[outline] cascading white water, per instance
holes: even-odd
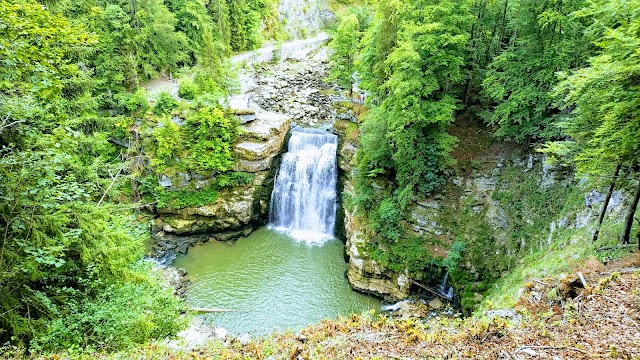
[[[312,244],[320,244],[334,237],[334,228],[336,219],[337,147],[337,136],[324,130],[315,129],[295,128],[292,133],[288,146],[288,152],[283,155],[282,161],[276,178],[270,206],[270,227],[278,231],[284,232],[294,239]]]

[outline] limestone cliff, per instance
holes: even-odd
[[[471,139],[458,135],[464,140],[459,152],[454,154],[458,159],[458,165],[446,174],[447,182],[437,194],[425,199],[414,199],[408,209],[402,223],[406,233],[403,241],[419,241],[424,250],[424,257],[418,260],[427,266],[416,270],[392,271],[367,251],[375,236],[355,209],[344,209],[345,235],[349,260],[347,277],[355,289],[396,300],[405,298],[417,289],[413,280],[435,288],[441,280],[446,268],[450,268],[450,278],[465,308],[469,309],[483,298],[484,294],[496,280],[505,276],[527,256],[545,248],[589,241],[603,197],[590,181],[576,178],[570,169],[554,168],[545,164],[544,157],[513,145],[484,139]],[[341,135],[340,158],[339,163],[345,178],[344,193],[353,197],[353,191],[349,176],[353,168],[357,136],[346,135],[357,131],[355,124],[337,121],[336,132]],[[609,222],[619,218],[624,210],[624,197],[617,191],[609,205]],[[472,140],[485,145],[469,155]],[[387,185],[377,184],[381,189]]]
[[[363,231],[363,227],[353,209],[343,206],[338,217],[340,220],[339,225],[344,226],[344,237],[346,241],[346,253],[348,260],[347,277],[352,287],[359,291],[372,294],[389,300],[402,299],[407,297],[410,293],[411,284],[406,273],[395,273],[369,257],[362,250],[366,247],[367,238]],[[343,196],[353,194],[353,187],[351,181],[351,174],[354,168],[357,145],[357,124],[353,122],[354,117],[349,120],[337,120],[334,124],[334,131],[340,136],[338,163],[341,173],[341,185]]]

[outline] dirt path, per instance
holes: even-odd
[[[239,78],[241,85],[241,93],[245,93],[247,79],[246,68],[249,66],[270,61],[277,59],[281,61],[288,59],[304,60],[310,53],[316,50],[329,40],[329,36],[325,33],[321,33],[316,37],[282,43],[281,45],[266,44],[262,47],[255,50],[234,55],[230,60],[232,64],[240,67],[239,72]],[[147,91],[149,99],[155,99],[160,92],[167,92],[178,99],[179,85],[177,79],[171,80],[165,77],[145,82],[142,86]],[[237,103],[247,103],[246,97],[242,97]]]

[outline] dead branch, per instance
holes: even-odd
[[[588,289],[589,287],[589,286],[586,280],[581,272],[579,272],[577,273],[579,277],[581,282],[585,289]]]
[[[17,120],[10,123],[9,124],[10,114],[7,114],[5,118],[3,120],[2,118],[2,123],[0,123],[0,132],[1,134],[4,130],[9,128],[20,123],[22,123],[26,121],[24,120]]]
[[[549,286],[548,285],[546,282],[539,280],[535,279],[531,279],[531,281],[532,281],[545,286]]]
[[[603,251],[610,250],[627,248],[631,247],[635,247],[638,245],[636,244],[618,244],[620,245],[607,246],[596,249],[596,251]]]
[[[435,290],[419,283],[416,281],[412,279],[409,279],[411,283],[417,285],[423,289],[436,296],[448,301],[450,301],[450,299],[446,296]]]
[[[100,199],[97,204],[99,206],[106,196],[107,194],[115,183],[118,177],[119,176],[123,169],[121,167],[119,171],[115,176],[112,177],[113,179],[111,183],[105,191]]]
[[[509,352],[503,349],[499,352],[506,358],[512,360],[516,360],[513,355]]]
[[[584,354],[590,354],[590,353],[584,350],[577,348],[573,347],[559,346],[522,346],[515,351],[517,352],[521,351],[524,349],[541,349],[562,350],[571,350],[583,353]]]

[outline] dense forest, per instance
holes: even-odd
[[[265,37],[272,37],[277,21],[277,3],[265,0],[229,1],[182,0],[56,1],[9,0],[0,2],[0,178],[2,242],[0,256],[0,341],[27,346],[34,350],[88,348],[112,350],[175,333],[181,326],[179,301],[159,284],[149,265],[141,261],[148,232],[148,219],[137,209],[159,199],[149,198],[158,182],[143,170],[149,162],[161,173],[180,151],[189,160],[179,165],[204,172],[229,170],[232,163],[229,147],[238,131],[236,121],[222,110],[218,100],[234,86],[233,72],[226,61],[232,52],[256,48]],[[181,72],[180,97],[192,101],[180,104],[165,92],[150,105],[141,84],[149,79],[169,78]],[[185,133],[175,131],[171,111],[185,113]],[[145,131],[151,134],[144,139],[147,153],[142,154],[139,133]],[[234,181],[234,176],[226,176],[225,181]]]
[[[183,170],[223,174],[212,188],[247,181],[246,174],[234,172],[231,147],[238,134],[237,120],[220,105],[220,99],[238,86],[228,57],[235,52],[258,48],[265,39],[283,39],[275,0],[1,0],[0,11],[0,342],[27,347],[36,352],[64,349],[113,351],[172,335],[184,327],[183,304],[165,289],[149,264],[142,261],[150,216],[143,211],[150,203],[161,205],[177,200],[157,189],[157,174],[173,175]],[[456,162],[450,154],[459,143],[448,129],[460,118],[480,120],[496,138],[521,143],[545,154],[553,161],[599,179],[626,184],[632,193],[621,241],[629,244],[640,191],[640,59],[640,2],[631,0],[380,0],[346,8],[333,29],[331,79],[351,93],[357,72],[358,88],[367,92],[366,114],[361,124],[353,204],[364,216],[375,240],[369,250],[378,260],[416,270],[435,265],[422,246],[405,234],[401,224],[411,201],[437,193],[444,183],[446,170]],[[151,101],[141,85],[151,79],[179,77],[179,101],[165,92]],[[185,125],[178,128],[172,118],[179,112]],[[455,266],[439,261],[436,266]]]
[[[636,1],[587,1],[487,0],[465,1],[382,0],[372,7],[352,7],[341,19],[333,41],[332,74],[347,89],[352,86],[351,72],[357,71],[361,80],[359,87],[368,93],[368,111],[360,125],[360,147],[357,160],[357,182],[353,202],[367,220],[373,241],[368,252],[376,259],[400,270],[404,268],[419,271],[434,265],[452,267],[451,261],[435,259],[424,251],[423,239],[409,236],[402,225],[410,202],[438,192],[444,183],[446,170],[456,162],[450,154],[455,147],[465,147],[448,131],[458,119],[471,119],[482,122],[497,139],[518,143],[548,155],[548,162],[572,168],[608,185],[623,177],[632,195],[620,240],[629,244],[640,188],[637,184],[640,156],[640,131],[638,79],[640,75],[640,4]],[[456,259],[463,247],[460,243],[451,254]]]

